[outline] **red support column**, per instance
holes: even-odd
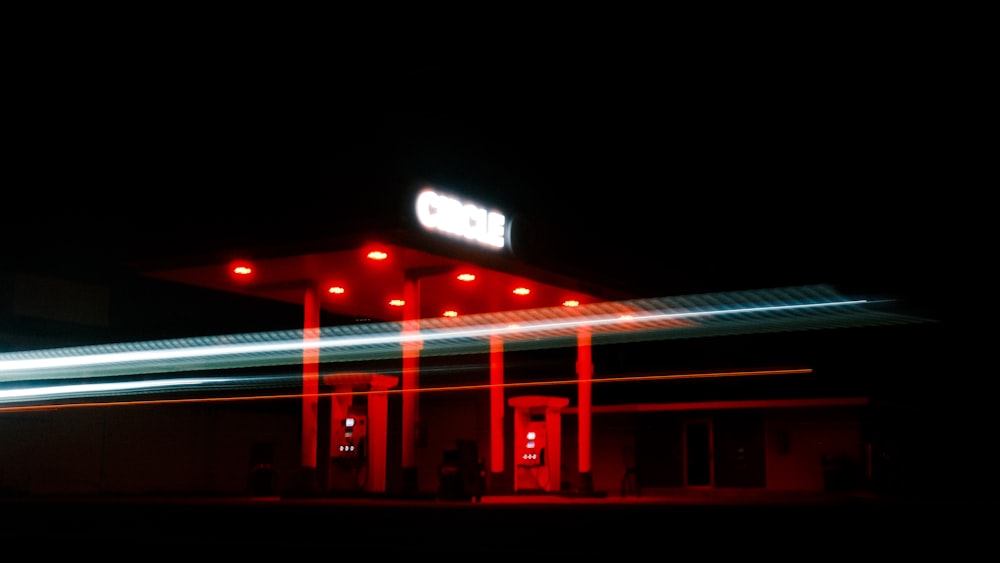
[[[369,475],[367,481],[367,490],[374,492],[385,492],[386,488],[387,438],[388,396],[385,390],[391,385],[380,381],[376,382],[374,378],[368,398],[368,437]],[[390,379],[384,376],[377,379]]]
[[[319,362],[320,310],[318,293],[315,287],[307,287],[304,297],[302,404],[301,469],[304,489],[312,491],[316,486],[318,423]]]
[[[591,327],[582,324],[578,331],[578,357],[576,367],[576,372],[578,376],[578,467],[581,480],[580,487],[582,492],[589,492],[593,490],[593,480],[591,464],[591,388],[594,369],[592,361],[591,346]]]
[[[495,491],[503,489],[504,455],[504,360],[503,353],[504,347],[503,338],[498,335],[491,335],[490,342],[490,456],[491,488]]]
[[[419,359],[422,342],[419,338],[420,330],[419,322],[420,316],[420,282],[418,277],[406,277],[404,288],[404,316],[402,332],[403,341],[402,348],[403,359],[402,368],[402,475],[403,481],[402,485],[404,492],[414,492],[418,490],[416,448],[418,437],[419,406],[418,402],[419,376]]]

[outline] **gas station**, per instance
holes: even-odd
[[[574,467],[577,493],[593,494],[591,385],[595,370],[591,352],[594,337],[628,334],[662,339],[688,330],[685,336],[767,330],[768,322],[785,329],[860,325],[886,321],[885,310],[860,310],[869,304],[819,294],[811,289],[670,302],[665,315],[662,302],[647,302],[609,286],[591,283],[590,278],[552,271],[529,264],[516,256],[515,218],[501,210],[436,187],[422,185],[411,192],[395,227],[352,232],[306,241],[293,249],[249,248],[241,255],[210,253],[143,268],[142,276],[302,306],[300,490],[318,492],[346,489],[377,493],[392,491],[418,493],[431,468],[418,462],[417,450],[426,439],[426,420],[421,415],[421,358],[430,353],[431,338],[471,339],[488,352],[488,436],[484,451],[490,492],[559,492],[565,483],[562,467]],[[573,342],[576,404],[567,397],[538,394],[507,396],[504,355],[513,346],[530,346],[548,337]],[[324,350],[322,339],[325,316],[393,327],[401,366],[398,376],[375,370],[332,370],[337,351]],[[564,459],[562,419],[572,415],[576,428],[573,460]],[[399,428],[391,428],[390,395],[400,398]],[[826,305],[840,311],[828,312],[807,301],[813,298],[834,300]],[[399,459],[399,483],[394,482],[387,465]],[[761,304],[782,309],[771,317]],[[390,436],[399,430],[398,453]],[[720,307],[737,305],[739,315]]]
[[[402,394],[402,490],[411,492],[417,488],[415,450],[421,418],[419,405],[421,333],[433,318],[461,326],[462,320],[479,315],[560,307],[572,308],[626,297],[611,288],[595,287],[559,273],[541,270],[516,259],[512,253],[511,218],[502,211],[427,186],[413,194],[404,227],[325,241],[320,249],[294,253],[268,254],[265,249],[228,259],[190,257],[182,266],[146,270],[143,274],[158,279],[297,304],[303,307],[302,410],[301,465],[307,488],[316,482],[316,472],[320,470],[318,441],[320,424],[330,424],[331,458],[347,457],[358,452],[341,452],[346,422],[354,411],[367,410],[367,442],[364,452],[370,462],[364,488],[373,492],[385,491],[385,426],[387,420],[385,393],[396,385]],[[323,313],[401,324],[402,377],[379,374],[320,373],[323,362],[319,349],[310,344],[317,341]],[[500,476],[506,469],[504,426],[508,418],[503,385],[504,339],[498,334],[488,339],[490,355],[490,474]],[[589,334],[580,329],[580,358],[576,365],[581,388],[579,409],[586,413],[586,382],[594,371],[589,356]],[[320,387],[333,393],[330,421],[319,420]],[[558,460],[558,440],[551,433],[546,455]],[[581,446],[579,463],[584,475],[589,464],[589,449]],[[513,406],[519,429],[526,407]],[[359,390],[367,399],[367,405],[351,401]],[[588,444],[589,437],[581,430],[580,444]],[[547,420],[557,425],[557,417]]]

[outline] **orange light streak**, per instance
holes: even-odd
[[[578,383],[578,379],[564,379],[562,380],[519,382],[508,382],[497,384],[453,385],[449,386],[365,391],[331,392],[308,394],[298,393],[274,395],[256,395],[232,397],[210,397],[175,399],[155,399],[128,401],[87,402],[0,407],[0,412],[13,412],[36,411],[66,408],[97,407],[102,406],[132,406],[224,402],[259,400],[294,399],[387,393],[395,394],[450,391],[485,390],[496,387],[509,388],[560,385],[574,385]],[[774,375],[797,375],[813,373],[812,368],[788,368],[788,369],[687,373],[596,378],[589,380],[593,383],[628,382],[680,379],[735,377]]]

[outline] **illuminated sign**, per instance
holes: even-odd
[[[430,189],[424,189],[418,196],[416,202],[416,211],[419,222],[427,229],[458,236],[485,246],[502,249],[506,243],[506,217],[497,211],[491,211],[469,202],[464,202],[449,196],[441,195]]]

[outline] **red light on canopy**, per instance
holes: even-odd
[[[444,311],[443,316],[448,317],[457,317],[458,315],[457,311],[451,310],[448,310]]]
[[[467,282],[476,280],[476,275],[474,274],[468,273],[464,273],[457,276],[458,280]]]
[[[580,305],[580,301],[571,299],[563,302],[563,306],[570,307],[576,307]]]
[[[338,286],[333,286],[328,289],[329,294],[344,294],[346,290],[345,289],[344,287]]]
[[[388,255],[384,251],[380,251],[374,250],[376,251],[371,251],[367,253],[367,258],[374,260],[383,260],[387,259]]]
[[[228,270],[229,275],[234,279],[242,281],[249,280],[254,273],[254,269],[250,263],[245,261],[234,261],[229,263]]]
[[[531,289],[524,287],[518,287],[513,290],[514,294],[523,296],[531,293]]]
[[[389,301],[389,305],[392,306],[397,307],[401,307],[405,305],[405,300],[399,299],[393,299]]]

